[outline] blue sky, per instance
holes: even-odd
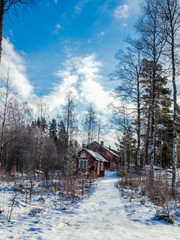
[[[10,63],[14,70],[15,82],[24,101],[33,102],[37,102],[39,97],[43,97],[49,106],[50,110],[50,114],[55,115],[63,101],[65,94],[69,89],[73,90],[81,109],[85,109],[91,101],[99,111],[104,114],[107,110],[107,106],[111,103],[112,99],[111,93],[112,93],[116,84],[109,81],[108,75],[114,71],[116,63],[114,57],[117,51],[125,46],[124,41],[128,35],[135,36],[135,32],[134,25],[140,13],[140,9],[139,5],[141,0],[45,0],[37,7],[32,8],[24,12],[19,11],[19,17],[5,15],[3,34],[4,41],[2,65],[5,70]]]
[[[124,45],[123,40],[125,40],[126,36],[134,31],[133,26],[139,13],[138,1],[132,1],[102,0],[59,0],[55,1],[51,0],[45,4],[40,4],[37,8],[33,8],[24,13],[19,12],[19,17],[5,17],[4,30],[4,36],[9,38],[16,50],[22,54],[26,62],[28,78],[35,87],[36,94],[41,95],[48,94],[52,86],[52,83],[58,81],[53,74],[58,69],[62,68],[62,64],[67,58],[77,56],[86,56],[93,53],[97,53],[97,59],[103,63],[102,75],[107,79],[107,75],[114,69],[115,65],[114,56],[118,49]],[[115,12],[118,7],[122,7],[123,13],[123,6],[127,6],[127,10],[124,8],[124,16],[119,9],[119,17],[115,16]]]

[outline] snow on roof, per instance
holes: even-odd
[[[108,162],[107,160],[98,153],[93,151],[89,149],[86,149],[87,152],[94,157],[97,161]]]
[[[90,154],[92,156],[98,161],[105,162],[109,162],[107,160],[98,153],[86,148],[82,148],[82,149],[77,152],[79,152],[83,150],[84,150]]]

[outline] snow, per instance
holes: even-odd
[[[34,199],[31,206],[19,203],[18,211],[12,218],[12,222],[3,221],[3,214],[0,215],[0,240],[13,239],[22,240],[26,239],[39,240],[93,240],[153,240],[175,240],[179,239],[179,233],[180,227],[179,222],[176,222],[173,226],[163,221],[156,220],[155,216],[156,210],[151,206],[147,207],[135,201],[134,203],[129,201],[126,197],[122,197],[119,190],[116,186],[117,181],[116,172],[106,172],[105,177],[97,180],[96,182],[95,189],[91,194],[86,196],[78,202],[71,204],[68,203],[60,208],[56,208],[53,204],[53,200],[51,195],[45,200],[50,204],[44,206],[43,203]],[[9,192],[6,195],[0,196],[0,201],[8,202]],[[35,214],[28,214],[33,208],[34,205]],[[17,214],[19,210],[22,214]]]
[[[83,148],[79,150],[76,154],[83,150],[87,152],[98,161],[107,162],[109,162],[97,152],[94,151],[87,148]]]
[[[88,153],[94,157],[97,161],[108,162],[107,160],[98,153],[86,148],[84,148]]]

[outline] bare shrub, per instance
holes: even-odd
[[[131,189],[138,190],[139,187],[141,187],[141,177],[138,175],[134,173],[129,172],[125,172],[124,171],[123,176],[119,182],[119,185],[122,187],[130,187]]]
[[[121,192],[122,196],[125,196],[129,198],[129,201],[132,205],[132,201],[134,197],[135,199],[135,193],[142,196],[140,202],[145,206],[146,202],[145,196],[147,196],[150,201],[154,204],[157,209],[157,216],[158,220],[164,220],[172,224],[174,224],[174,218],[173,220],[172,210],[174,206],[175,202],[174,200],[179,201],[178,189],[178,185],[176,191],[176,196],[172,196],[172,192],[171,185],[167,178],[163,178],[160,176],[156,177],[154,174],[150,174],[142,176],[135,174],[137,173],[132,173],[131,171],[127,171],[122,173],[121,175],[121,179],[118,184],[121,188]],[[130,190],[132,191],[127,191],[126,189]]]
[[[34,208],[30,210],[29,215],[34,216],[37,214],[41,213],[45,210],[42,208]]]
[[[13,197],[12,202],[10,206],[10,209],[8,215],[8,222],[12,221],[11,220],[13,211],[16,206],[17,200],[17,193],[15,193]]]
[[[172,197],[171,196],[171,188],[169,183],[167,179],[157,178],[153,177],[150,175],[148,175],[146,179],[146,193],[148,197],[152,202],[158,206],[162,206],[163,207],[168,204]]]
[[[63,197],[67,199],[70,199],[72,203],[77,199],[78,199],[77,191],[78,187],[77,181],[76,178],[72,177],[65,177],[61,180],[62,182],[62,190],[64,193],[63,192]]]

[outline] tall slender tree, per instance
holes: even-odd
[[[159,4],[161,8],[162,19],[165,19],[165,24],[161,25],[163,26],[163,30],[166,32],[167,36],[167,44],[171,53],[170,55],[171,63],[172,75],[173,95],[174,110],[173,117],[173,168],[172,185],[172,189],[173,195],[175,192],[176,175],[177,155],[177,145],[176,141],[177,135],[177,89],[176,84],[177,70],[176,72],[177,66],[177,57],[175,53],[176,49],[179,44],[176,43],[179,39],[180,18],[180,5],[179,0],[158,0]]]
[[[6,126],[8,111],[9,105],[11,102],[14,95],[13,92],[13,88],[11,80],[10,71],[9,69],[6,78],[1,80],[1,86],[0,97],[1,101],[0,104],[1,112],[0,117],[1,123],[0,132],[1,130],[0,137],[0,170],[1,168],[2,161],[3,155],[5,142]]]
[[[148,59],[148,60],[152,61],[152,75],[153,83],[152,81],[153,88],[152,86],[153,91],[152,98],[152,110],[151,131],[151,150],[150,159],[151,169],[151,173],[153,173],[154,160],[155,144],[155,120],[156,88],[157,74],[157,70],[158,64],[162,55],[162,51],[165,45],[165,34],[162,28],[163,21],[159,14],[160,10],[160,5],[159,5],[157,0],[145,0],[145,2],[142,9],[143,9],[143,15],[138,21],[136,25],[136,29],[137,29],[141,36],[141,40],[143,48],[142,48],[145,55]]]
[[[88,108],[83,121],[84,129],[86,131],[87,137],[87,142],[88,146],[95,138],[95,134],[97,125],[97,119],[96,112],[92,104],[90,104]]]
[[[113,77],[113,79],[117,80],[121,80],[121,82],[120,86],[116,88],[116,90],[117,94],[121,95],[123,100],[126,99],[124,100],[132,101],[136,106],[135,114],[133,110],[133,112],[136,116],[135,124],[136,126],[137,140],[137,159],[136,163],[139,168],[140,164],[140,153],[141,131],[141,105],[142,93],[143,91],[141,83],[142,69],[142,52],[140,43],[137,41],[132,41],[131,39],[129,47],[127,48],[125,52],[119,51],[116,55],[116,59],[118,60],[118,64],[116,68],[116,71]]]
[[[63,122],[66,129],[67,139],[67,143],[68,147],[69,147],[73,140],[75,136],[77,128],[77,115],[75,111],[76,104],[76,100],[74,95],[72,91],[68,91],[66,94],[65,105],[63,107]]]

